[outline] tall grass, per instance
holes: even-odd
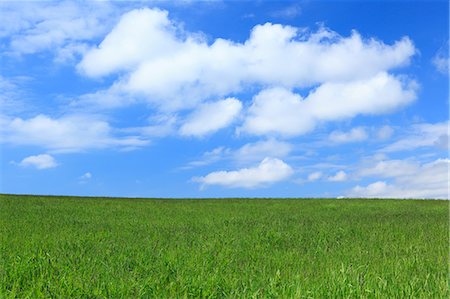
[[[178,297],[283,298],[448,298],[448,274],[449,218],[447,201],[340,199],[240,199],[164,200],[49,197],[0,195],[0,298],[93,298]]]

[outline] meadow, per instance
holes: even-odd
[[[0,195],[0,298],[176,298],[191,297],[214,298],[448,298],[449,201],[420,200],[343,199],[141,199],[62,197]]]

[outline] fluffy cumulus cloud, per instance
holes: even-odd
[[[78,66],[80,73],[90,77],[102,77],[114,74],[119,75],[117,80],[108,90],[93,94],[90,99],[106,106],[109,99],[113,99],[115,105],[121,105],[117,101],[131,97],[153,103],[162,109],[173,110],[196,107],[200,102],[237,93],[249,86],[276,86],[288,90],[321,86],[307,97],[308,106],[315,106],[304,111],[297,109],[293,111],[301,117],[311,112],[325,120],[351,117],[359,113],[383,113],[408,102],[414,97],[414,92],[407,83],[386,73],[390,69],[406,65],[416,50],[409,38],[402,38],[390,46],[373,39],[363,39],[356,31],[346,38],[323,27],[314,33],[293,27],[270,23],[254,26],[247,41],[240,43],[219,38],[210,42],[200,34],[187,32],[170,19],[167,11],[146,8],[127,12],[98,46],[87,51]],[[334,104],[332,108],[322,107],[330,101]],[[290,103],[295,106],[304,106],[300,98],[300,104]],[[339,108],[336,115],[329,110]],[[304,131],[306,124],[296,131]],[[117,98],[117,94],[129,95]],[[128,99],[121,104],[129,104]]]
[[[314,90],[304,99],[299,95],[283,88],[274,88],[262,91],[254,97],[252,104],[248,111],[248,115],[241,129],[246,132],[260,135],[267,134],[278,134],[289,136],[304,134],[313,130],[318,123],[328,121],[335,121],[353,117],[359,115],[374,115],[390,112],[411,102],[416,98],[416,84],[409,82],[407,87],[397,78],[383,72],[368,79],[342,83],[325,83]]]
[[[66,152],[81,151],[89,149],[114,147],[129,148],[139,147],[147,144],[148,141],[135,136],[115,136],[114,131],[106,121],[100,120],[93,117],[78,115],[71,115],[59,118],[52,118],[45,115],[39,115],[28,119],[0,117],[0,142],[17,145],[24,145],[39,146],[57,152]]]
[[[314,119],[305,108],[305,104],[300,95],[295,94],[284,88],[270,88],[262,91],[253,98],[253,102],[248,111],[243,125],[240,129],[240,131],[258,135],[275,134],[279,134],[289,136],[305,133],[312,130],[314,126]]]
[[[342,171],[338,171],[336,174],[329,177],[328,178],[329,181],[334,182],[339,182],[346,181],[347,179],[347,173],[341,170]]]
[[[226,99],[211,103],[207,103],[200,105],[196,111],[189,115],[180,129],[180,134],[187,136],[202,136],[216,131],[229,125],[239,114],[242,108],[242,103],[238,100],[234,98],[228,98]]]
[[[257,166],[249,168],[244,168],[233,171],[219,171],[210,173],[203,177],[194,178],[193,180],[202,184],[203,186],[208,185],[219,185],[227,187],[233,187],[252,188],[266,185],[284,180],[290,176],[293,172],[293,169],[287,164],[280,159],[272,158],[264,158]]]
[[[356,185],[348,194],[348,196],[357,197],[394,198],[423,198],[450,199],[449,194],[449,168],[450,160],[446,159],[438,159],[431,162],[422,164],[417,162],[409,161],[395,160],[381,161],[373,169],[367,169],[362,171],[362,175],[368,175],[383,178],[365,186]],[[387,179],[391,179],[390,183]]]
[[[368,138],[368,135],[365,129],[361,127],[351,129],[349,132],[335,131],[334,131],[329,135],[329,139],[331,142],[338,143],[346,143],[353,142],[362,141]]]
[[[53,168],[57,166],[58,166],[58,164],[54,158],[51,155],[47,154],[39,154],[41,155],[36,155],[27,157],[22,160],[19,164],[20,166],[25,167],[33,167],[39,169],[44,169]]]

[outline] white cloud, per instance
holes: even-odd
[[[84,173],[82,176],[80,176],[81,181],[82,180],[87,180],[92,178],[92,174],[89,172]]]
[[[417,148],[426,147],[432,147],[436,148],[449,149],[449,121],[439,123],[428,123],[416,124],[406,130],[406,134],[398,139],[398,140],[382,149],[383,152],[392,152],[409,150],[413,150]]]
[[[312,130],[315,124],[313,117],[308,112],[305,104],[300,95],[292,93],[286,89],[280,88],[267,89],[262,91],[254,97],[243,125],[240,129],[240,131],[258,135],[273,134],[278,134],[290,136],[296,135],[308,132]]]
[[[117,137],[113,135],[113,130],[106,121],[100,120],[93,117],[78,115],[72,115],[54,119],[44,115],[39,115],[29,119],[15,118],[14,119],[3,117],[0,120],[0,142],[18,145],[28,145],[39,146],[57,152],[66,152],[81,151],[96,148],[107,148],[111,147],[130,148],[139,147],[147,144],[148,141],[135,136],[131,136]]]
[[[311,182],[315,181],[321,178],[323,174],[321,173],[323,172],[317,171],[316,172],[310,173],[308,176],[307,180]]]
[[[369,137],[365,129],[361,127],[351,129],[349,132],[334,131],[329,135],[329,139],[331,142],[338,143],[345,143],[361,141],[365,140]]]
[[[432,63],[435,67],[438,72],[448,75],[449,73],[449,67],[450,63],[449,54],[448,44],[447,47],[444,47],[437,51],[435,55],[432,60]]]
[[[94,48],[87,52],[78,66],[80,70],[87,75],[95,77],[109,74],[114,72],[132,69],[136,67],[148,57],[156,57],[171,53],[177,45],[175,28],[168,19],[168,12],[157,9],[142,9],[131,11],[123,15],[120,20],[110,33],[105,38],[97,48]]]
[[[325,83],[314,90],[304,99],[299,95],[282,88],[274,88],[264,90],[254,97],[253,101],[241,130],[248,133],[260,135],[265,134],[278,134],[286,136],[300,135],[311,131],[319,122],[340,120],[360,115],[373,115],[391,112],[413,101],[416,97],[415,91],[416,85],[410,82],[406,87],[399,79],[385,73],[379,73],[372,78],[342,83]]]
[[[135,98],[153,103],[163,109],[175,110],[195,107],[199,102],[216,97],[223,97],[241,91],[248,86],[280,86],[288,89],[300,87],[310,87],[327,82],[341,82],[328,87],[319,88],[317,92],[335,91],[343,81],[367,80],[391,69],[408,64],[411,57],[415,52],[415,47],[408,38],[403,38],[391,45],[372,39],[364,39],[355,31],[348,37],[343,37],[327,29],[322,28],[313,33],[293,27],[268,23],[254,27],[247,41],[239,43],[219,38],[209,43],[201,34],[183,31],[180,25],[169,19],[167,11],[155,9],[140,9],[125,13],[117,24],[98,46],[89,50],[84,56],[78,67],[80,72],[91,77],[100,77],[112,74],[122,74],[106,94],[126,93]],[[398,89],[390,90],[396,93],[384,101],[384,93],[380,94],[379,102],[388,110],[387,103],[399,96]],[[362,98],[367,87],[362,87],[354,92]],[[395,79],[389,77],[390,86],[397,84]],[[399,100],[395,100],[392,106],[397,107]],[[361,110],[361,105],[356,105],[356,110]],[[108,97],[116,101],[118,97]],[[350,91],[343,91],[347,96]]]
[[[293,148],[291,144],[273,139],[266,140],[263,140],[246,144],[237,149],[233,149],[224,147],[223,146],[215,148],[213,150],[205,152],[200,159],[189,162],[186,166],[185,166],[180,169],[188,169],[211,164],[221,160],[231,160],[239,165],[245,165],[263,160],[265,157],[280,158],[287,157]]]
[[[120,129],[121,132],[129,134],[136,134],[140,136],[149,137],[163,137],[173,135],[177,132],[177,125],[178,119],[176,115],[166,114],[155,114],[150,116],[147,120],[149,123],[148,125],[139,127],[132,127]]]
[[[340,182],[345,181],[347,180],[347,176],[346,172],[342,171],[338,171],[335,175],[328,177],[328,180],[334,182]]]
[[[355,186],[348,194],[348,196],[355,197],[368,197],[391,198],[424,198],[449,199],[449,166],[450,160],[446,159],[439,159],[432,162],[424,164],[420,164],[403,161],[389,161],[385,162],[384,166],[371,171],[366,172],[367,175],[372,174],[374,175],[378,173],[381,176],[393,178],[393,182],[389,183],[385,181],[377,181],[366,186]]]
[[[416,98],[415,92],[417,87],[414,81],[403,82],[398,78],[383,72],[381,72],[372,77],[365,79],[346,82],[333,83],[325,83],[320,86],[305,99],[312,115],[321,120],[336,120],[348,118],[361,114],[372,115],[387,113],[391,112],[398,108],[408,104]]]
[[[293,172],[292,168],[281,160],[274,158],[264,158],[257,167],[248,168],[244,168],[234,171],[219,171],[210,173],[203,177],[198,177],[193,179],[194,181],[202,183],[204,185],[220,185],[228,187],[235,187],[252,188],[264,185],[266,185],[283,180],[289,177]]]
[[[230,125],[234,119],[238,116],[242,108],[242,103],[238,100],[234,98],[229,98],[215,102],[202,104],[190,115],[188,117],[180,129],[180,134],[187,136],[203,136],[211,133]]]
[[[205,152],[202,156],[201,159],[189,162],[186,166],[180,168],[183,169],[191,169],[191,168],[203,166],[211,164],[216,162],[230,155],[230,149],[229,149],[222,146],[220,147],[214,148],[213,150]]]
[[[434,57],[433,62],[434,65],[439,72],[443,74],[448,74],[449,70],[449,63],[450,65],[449,59],[448,57],[444,57],[440,55],[438,55]]]
[[[420,171],[420,166],[417,162],[406,160],[383,160],[376,163],[376,164],[369,167],[364,167],[358,171],[359,176],[382,177],[386,178],[391,177],[399,177],[407,175],[413,175],[419,171]]]
[[[294,5],[291,5],[281,9],[273,11],[271,14],[271,16],[275,17],[284,18],[289,18],[287,19],[293,18],[301,14],[301,9],[300,5],[296,4],[292,4]]]
[[[98,2],[86,1],[76,2],[65,1],[52,3],[42,2],[10,2],[2,3],[2,9],[1,13],[2,21],[0,27],[0,37],[8,38],[6,51],[12,54],[31,54],[43,51],[54,51],[56,55],[56,60],[64,60],[73,58],[73,54],[80,54],[84,52],[87,47],[86,43],[97,37],[107,32],[115,19],[114,10],[108,2]]]
[[[23,159],[19,164],[20,166],[25,167],[34,167],[38,169],[44,169],[53,168],[57,166],[58,166],[58,164],[54,158],[50,155],[46,154],[39,154],[41,155],[30,156]]]
[[[373,197],[377,197],[385,193],[388,187],[385,181],[377,181],[377,182],[370,184],[365,187],[358,186],[354,187],[350,193],[350,196],[359,197],[369,197],[367,198]]]
[[[277,139],[269,139],[252,143],[248,143],[244,145],[238,149],[233,153],[233,159],[241,163],[260,161],[266,157],[281,158],[285,157],[289,155],[293,148],[291,144],[286,142],[275,140]]]

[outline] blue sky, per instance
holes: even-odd
[[[0,90],[1,193],[162,197],[358,197],[448,198],[448,91],[449,9],[447,1],[269,1],[203,1],[63,2],[2,2],[0,8],[1,69]]]

